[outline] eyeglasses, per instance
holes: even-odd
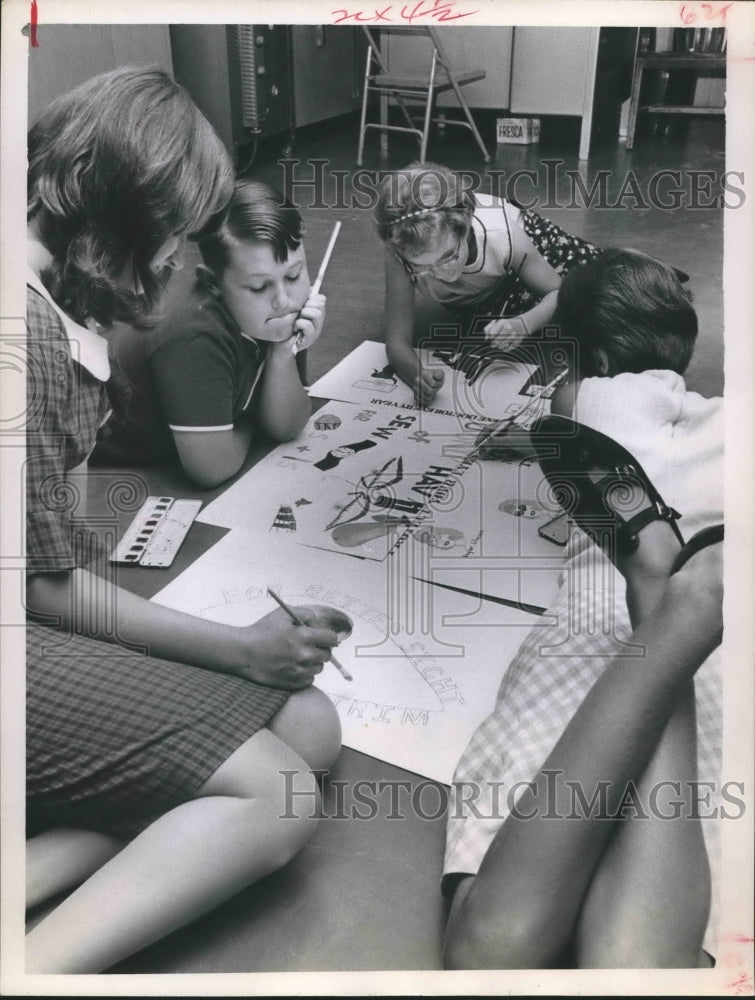
[[[457,263],[460,258],[465,241],[465,237],[461,236],[455,251],[450,251],[442,256],[437,262],[431,265],[424,265],[416,267],[411,264],[402,256],[398,255],[403,264],[405,269],[410,276],[415,277],[431,276],[444,271],[451,266]]]

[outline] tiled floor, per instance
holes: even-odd
[[[336,819],[332,785],[325,793],[326,818],[305,850],[288,867],[241,894],[209,916],[123,964],[115,972],[221,972],[440,968],[444,906],[439,890],[444,834],[443,820],[350,822]],[[723,382],[722,275],[722,212],[720,208],[666,210],[656,207],[632,207],[633,193],[646,197],[653,177],[663,170],[682,170],[682,186],[689,197],[691,170],[724,170],[722,123],[709,120],[691,123],[675,138],[640,137],[631,153],[613,140],[601,145],[587,164],[576,162],[576,134],[544,139],[538,147],[498,147],[490,171],[534,170],[533,187],[520,189],[538,194],[542,211],[567,229],[603,245],[627,245],[656,254],[688,272],[701,322],[700,345],[690,370],[689,386],[707,395],[721,393]],[[365,338],[383,339],[382,251],[373,233],[370,212],[350,205],[348,182],[345,208],[304,208],[311,273],[316,271],[335,218],[344,224],[323,289],[329,298],[326,333],[311,352],[309,374],[318,377]],[[334,202],[333,170],[355,171],[357,124],[352,118],[335,129],[300,134],[294,154],[301,176],[311,176],[308,160],[324,158],[328,203]],[[331,774],[331,780],[382,780],[412,777],[388,765],[346,749]],[[624,208],[570,207],[568,170],[578,171],[588,186],[605,170],[610,203],[624,189]],[[437,139],[429,155],[458,169],[483,170],[472,143],[457,136]],[[410,143],[393,140],[389,159],[381,159],[377,138],[370,143],[365,170],[402,166],[416,154]],[[543,207],[549,200],[547,159],[559,161],[561,207]],[[282,185],[281,169],[269,157],[268,144],[251,173]],[[157,488],[170,491],[170,475]]]

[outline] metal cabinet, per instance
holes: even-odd
[[[169,26],[176,80],[184,86],[219,134],[232,154],[237,146],[259,136],[274,134],[292,128],[293,120],[289,29],[284,26],[182,24]]]
[[[618,135],[619,110],[623,101],[629,96],[636,30],[630,28],[570,27],[516,27],[514,31],[510,112],[517,114],[580,116],[581,120],[579,159],[587,159],[591,138],[604,122],[612,122]]]
[[[510,111],[515,114],[580,116],[582,123],[580,140],[579,159],[588,157],[592,120],[599,35],[598,27],[518,27],[514,29]]]
[[[187,89],[219,133],[229,150],[257,136],[273,135],[353,111],[359,107],[363,47],[358,38],[362,33],[350,26],[286,25],[182,25],[171,25],[170,33],[176,77]]]
[[[291,28],[292,38],[295,119],[297,127],[303,126],[334,117],[356,110],[360,105],[363,62],[366,45],[361,32],[351,26],[295,25]]]

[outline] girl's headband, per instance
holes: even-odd
[[[434,213],[441,210],[440,208],[423,208],[423,209],[412,211],[401,216],[391,222],[391,228],[410,219],[416,217]]]

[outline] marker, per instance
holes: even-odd
[[[341,222],[339,219],[335,224],[318,273],[312,286],[310,294],[318,294],[331,256],[341,227]],[[295,354],[299,351],[303,335],[301,331],[296,335],[292,348],[292,353]]]
[[[291,620],[296,625],[303,626],[307,624],[294,612],[292,608],[285,603],[269,586],[267,592],[287,614]],[[346,680],[353,681],[353,678],[331,652],[330,661],[339,671]]]

